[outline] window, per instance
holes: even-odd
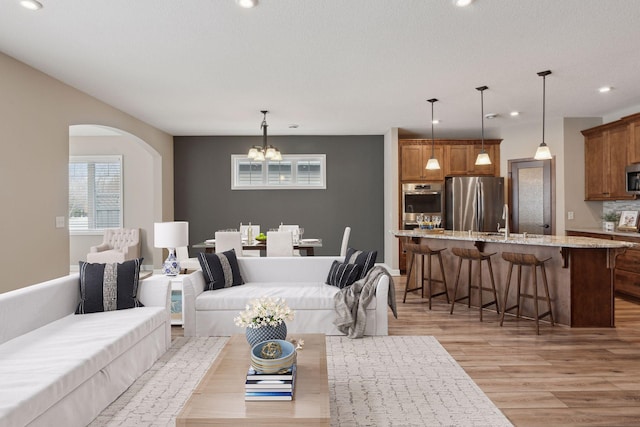
[[[251,189],[326,189],[326,175],[325,171],[326,161],[326,155],[312,154],[314,155],[283,155],[282,161],[252,161],[245,155],[232,155],[232,190]]]
[[[101,231],[107,228],[121,228],[123,223],[122,202],[122,156],[71,156],[69,162],[69,232],[86,232]]]

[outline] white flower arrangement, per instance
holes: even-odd
[[[277,326],[281,324],[286,320],[293,320],[294,316],[294,312],[287,306],[285,300],[278,298],[274,299],[269,297],[265,297],[259,299],[253,300],[247,305],[245,311],[240,312],[238,317],[234,318],[235,324],[240,327],[251,328],[259,328],[265,326]]]

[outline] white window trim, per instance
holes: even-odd
[[[119,219],[120,227],[123,227],[124,221],[124,193],[123,189],[124,185],[124,170],[123,155],[69,155],[69,163],[105,162],[120,162],[121,171],[120,188],[119,187],[121,205],[120,206],[120,217]],[[86,236],[100,236],[104,235],[104,229],[73,230],[69,230],[69,235]],[[67,222],[70,220],[67,216]]]
[[[259,185],[239,185],[239,162],[248,160],[246,154],[235,154],[231,156],[231,190],[293,190],[297,189],[316,190],[321,190],[326,189],[326,154],[302,154],[290,155],[282,154],[283,161],[287,161],[292,163],[292,184],[267,184],[267,167],[262,167],[262,180],[263,184]],[[321,184],[315,185],[303,185],[296,183],[297,179],[297,162],[302,161],[310,161],[320,161],[321,173]],[[270,161],[263,161],[265,166]]]

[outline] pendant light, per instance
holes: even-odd
[[[484,148],[484,119],[483,96],[483,91],[489,88],[486,86],[482,86],[475,89],[481,92],[481,108],[482,130],[482,144],[480,153],[479,153],[475,162],[475,165],[491,165],[491,160],[488,154]]]
[[[440,168],[439,162],[437,158],[435,158],[434,149],[434,103],[438,101],[438,100],[434,98],[427,100],[431,105],[431,139],[432,145],[431,156],[428,161],[425,169],[430,170],[439,170]]]
[[[282,156],[279,150],[271,145],[267,145],[267,129],[266,114],[269,112],[266,110],[260,110],[263,115],[263,120],[261,124],[261,128],[263,132],[263,142],[262,146],[255,146],[251,147],[248,153],[248,158],[252,160],[259,161],[269,160],[278,161],[282,160]]]
[[[537,75],[543,77],[543,98],[542,131],[542,141],[538,147],[534,157],[534,159],[539,160],[547,160],[552,158],[549,148],[545,142],[545,107],[546,101],[545,97],[546,89],[545,84],[546,80],[546,76],[551,74],[551,71],[547,70],[546,71],[538,72]]]

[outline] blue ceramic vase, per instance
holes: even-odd
[[[277,326],[265,326],[258,328],[246,328],[246,339],[251,347],[260,342],[276,339],[286,340],[287,328],[284,322]]]

